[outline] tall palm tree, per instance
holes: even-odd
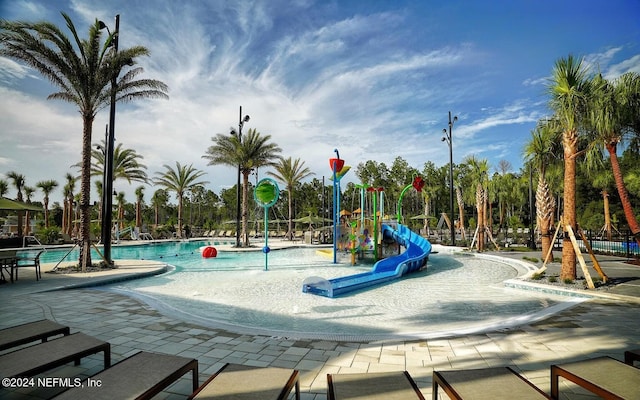
[[[103,200],[103,182],[99,180],[95,181],[94,182],[94,183],[98,197],[102,200],[97,204],[99,204],[98,213],[98,220],[99,218],[101,225],[102,223],[102,210],[104,205],[101,203],[103,203],[102,198]]]
[[[145,183],[149,180],[146,172],[147,166],[140,162],[144,157],[136,152],[136,150],[123,147],[122,143],[118,143],[114,149],[113,168],[113,177],[114,181],[119,178],[124,179],[129,183],[135,181]],[[104,172],[104,167],[105,155],[103,150],[106,146],[103,139],[100,144],[95,144],[91,151],[91,156],[93,161],[91,165],[91,176],[102,176]],[[73,166],[81,169],[81,161]]]
[[[72,233],[73,209],[74,195],[76,179],[72,174],[68,173],[65,175],[66,183],[63,189],[64,200],[63,219],[63,232],[71,237]]]
[[[459,216],[457,227],[460,231],[462,239],[466,241],[465,223],[464,206],[465,208],[464,198],[462,188],[459,183],[455,183],[455,191],[456,201],[458,206]],[[455,221],[451,221],[452,224],[455,224]]]
[[[140,186],[135,189],[136,200],[136,210],[135,225],[139,230],[141,233],[142,227],[142,208],[144,193],[144,186]]]
[[[56,25],[45,21],[32,23],[0,20],[0,55],[23,62],[38,71],[56,86],[60,88],[59,92],[50,94],[47,98],[65,101],[77,105],[83,121],[80,201],[81,219],[80,233],[81,245],[79,264],[83,272],[91,264],[90,247],[90,206],[91,140],[93,123],[97,112],[111,103],[112,97],[116,101],[129,101],[140,98],[167,98],[167,86],[160,81],[149,79],[136,79],[144,70],[136,65],[136,58],[150,54],[145,47],[139,46],[117,50],[118,32],[109,35],[103,44],[102,39],[101,23],[97,20],[90,26],[87,39],[80,39],[75,26],[67,14],[62,13],[68,29],[72,33],[73,42]],[[120,73],[127,68],[123,76],[119,77]],[[112,85],[112,80],[117,81],[116,85]]]
[[[269,166],[275,166],[281,152],[281,148],[274,143],[270,143],[271,135],[262,136],[256,129],[249,129],[246,136],[241,142],[237,135],[230,135],[218,134],[211,140],[215,143],[207,149],[203,158],[210,160],[208,165],[225,165],[240,169],[243,178],[242,189],[242,229],[243,247],[249,246],[249,239],[247,229],[248,195],[248,184],[249,176],[253,169]]]
[[[164,187],[166,190],[175,192],[178,202],[178,237],[182,237],[182,228],[183,218],[182,218],[184,194],[194,186],[209,183],[206,181],[197,180],[206,173],[194,168],[192,164],[188,166],[176,162],[176,168],[174,169],[168,165],[164,165],[165,171],[156,173],[157,177],[154,179],[154,183]]]
[[[23,195],[22,191],[25,183],[25,179],[24,175],[20,174],[15,171],[9,171],[6,175],[12,182],[17,191],[16,200],[22,202],[23,200]],[[23,221],[24,211],[17,211],[17,235],[22,237],[23,231]]]
[[[475,197],[476,201],[477,219],[477,250],[480,252],[484,251],[485,245],[486,214],[487,193],[489,165],[486,159],[479,160],[474,156],[469,156],[464,161],[471,169],[471,178],[473,183],[476,188],[476,193]]]
[[[593,89],[589,99],[588,114],[589,131],[595,134],[591,141],[591,145],[599,150],[603,149],[608,153],[615,183],[627,222],[638,244],[640,244],[640,226],[634,212],[624,180],[623,175],[617,155],[618,144],[624,142],[625,136],[631,133],[628,122],[633,118],[632,115],[640,113],[637,104],[633,105],[629,99],[640,97],[640,75],[633,73],[626,73],[611,84],[600,75],[595,76],[592,81]]]
[[[552,121],[540,121],[531,133],[531,139],[525,144],[524,151],[524,157],[538,172],[538,181],[536,189],[536,212],[541,235],[543,258],[547,254],[552,247],[552,229],[553,217],[555,210],[555,199],[547,181],[547,168],[556,164],[560,157],[562,150],[560,147],[560,132],[556,124]]]
[[[289,239],[291,240],[293,236],[293,199],[295,186],[302,180],[314,174],[309,168],[304,166],[305,163],[298,158],[294,160],[290,157],[286,158],[280,158],[279,162],[274,166],[275,172],[268,172],[267,174],[275,178],[285,185],[288,196],[288,230],[287,234]]]
[[[58,186],[58,182],[54,180],[44,180],[36,183],[36,187],[40,188],[44,195],[43,201],[45,218],[45,228],[49,228],[49,196],[54,189]]]
[[[118,225],[120,230],[124,229],[124,207],[126,203],[125,198],[125,194],[122,190],[116,194],[116,201],[118,208],[117,213]]]
[[[36,189],[33,187],[28,186],[24,185],[23,189],[25,193],[25,199],[27,204],[31,204],[31,198]],[[27,209],[27,211],[25,211],[25,218],[24,235],[26,236],[32,233],[30,229],[30,213]]]
[[[6,181],[2,179],[0,179],[0,197],[4,197],[8,192],[8,185]]]
[[[554,112],[562,130],[562,139],[564,158],[564,191],[563,226],[571,226],[575,231],[577,227],[576,208],[576,159],[578,155],[579,128],[582,120],[584,118],[590,85],[587,68],[583,62],[570,55],[556,61],[548,88],[551,99],[550,106]],[[561,280],[575,280],[577,276],[575,251],[568,235],[564,235],[563,243],[562,262],[560,276]]]
[[[159,223],[160,208],[165,206],[168,200],[168,197],[166,191],[162,189],[157,189],[154,193],[151,199],[151,203],[154,209],[154,227],[157,228]]]

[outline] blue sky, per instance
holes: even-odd
[[[448,110],[459,117],[453,129],[454,163],[460,163],[468,155],[487,159],[494,169],[504,159],[517,171],[522,165],[522,149],[537,121],[548,115],[546,86],[555,61],[572,53],[611,79],[627,71],[640,72],[640,3],[636,0],[412,1],[279,1],[71,0],[0,1],[0,17],[11,20],[48,20],[64,27],[60,11],[70,14],[82,38],[97,17],[114,29],[114,15],[120,14],[120,48],[143,44],[152,54],[139,60],[146,77],[162,80],[170,86],[170,98],[117,106],[116,141],[142,154],[151,177],[166,164],[190,164],[207,172],[208,188],[216,192],[235,183],[236,173],[231,167],[208,166],[202,157],[213,136],[237,126],[239,105],[252,119],[244,126],[272,136],[287,157],[302,158],[318,179],[329,174],[328,160],[336,147],[349,166],[371,159],[390,165],[398,155],[418,169],[429,160],[440,166],[448,163],[448,146],[440,140],[448,122]],[[45,97],[56,90],[35,71],[0,57],[0,176],[13,169],[25,175],[27,186],[47,178],[62,182],[71,165],[80,159],[82,122],[75,107]],[[95,143],[103,138],[109,109],[98,114],[93,129]],[[127,192],[127,201],[134,201],[133,190],[139,185],[116,181],[115,190]],[[146,200],[156,188],[148,187]]]

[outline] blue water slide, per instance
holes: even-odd
[[[393,240],[405,247],[405,251],[398,255],[383,259],[375,263],[371,271],[327,280],[317,276],[306,278],[303,283],[303,292],[330,297],[336,297],[353,291],[371,287],[389,281],[397,279],[409,273],[417,271],[426,266],[431,249],[431,243],[426,239],[410,230],[407,226],[397,223],[397,229],[383,223],[382,230],[384,238]]]

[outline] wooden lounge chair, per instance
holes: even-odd
[[[299,370],[268,367],[255,367],[232,364],[227,364],[213,375],[188,398],[191,399],[242,400],[252,400],[256,399],[267,400],[283,400],[287,399],[291,391],[295,386],[295,399],[300,400],[299,375]]]
[[[192,374],[193,392],[198,388],[198,363],[196,359],[170,355],[146,352],[139,352],[125,359],[84,381],[82,385],[65,391],[53,398],[58,400],[85,399],[95,400],[128,399],[149,399],[162,391],[191,370]],[[100,387],[92,386],[92,382],[100,382]]]
[[[449,397],[454,400],[469,399],[479,400],[512,399],[526,400],[547,399],[550,397],[515,371],[508,367],[495,367],[497,368],[439,371],[433,371],[433,399],[437,399],[438,393],[438,386],[442,388]]]
[[[0,355],[0,377],[26,377],[33,376],[73,361],[75,365],[79,365],[81,358],[100,352],[104,352],[104,368],[110,367],[110,344],[82,333],[76,333],[56,339]]]
[[[328,389],[327,400],[357,399],[378,400],[396,400],[419,399],[424,400],[424,397],[418,388],[415,382],[407,371],[397,371],[399,372],[344,374],[327,374]]]
[[[629,365],[633,366],[635,361],[640,361],[640,349],[632,349],[634,350],[629,350],[624,352],[625,363]]]
[[[640,369],[633,367],[622,362],[609,357],[598,357],[598,358],[551,366],[551,398],[558,399],[559,393],[559,378],[562,377],[590,391],[603,398],[610,399],[640,399]]]
[[[40,320],[0,330],[0,351],[25,344],[40,340],[45,343],[50,337],[60,335],[70,335],[70,328],[49,320]]]

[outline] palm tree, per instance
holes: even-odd
[[[135,225],[139,230],[141,233],[142,227],[142,208],[144,193],[144,186],[140,186],[135,189],[136,200],[136,210]]]
[[[243,247],[249,246],[249,239],[247,231],[248,187],[249,175],[254,169],[269,166],[275,166],[281,150],[275,143],[268,143],[272,135],[267,135],[263,136],[254,129],[249,129],[247,135],[242,141],[235,135],[230,135],[218,134],[211,140],[215,143],[207,149],[203,158],[210,160],[208,165],[227,165],[235,168],[239,167],[243,177],[242,190],[242,229]]]
[[[49,202],[49,196],[52,191],[58,186],[58,182],[54,180],[44,180],[36,183],[36,186],[41,189],[44,195],[43,201],[44,207],[45,228],[49,228],[49,208],[48,210]]]
[[[536,212],[541,235],[542,247],[542,254],[544,258],[552,247],[552,229],[553,217],[556,205],[554,197],[547,181],[547,168],[554,165],[559,159],[561,152],[559,146],[560,132],[554,121],[540,121],[532,132],[530,141],[525,144],[524,153],[524,157],[538,172],[538,181],[536,189]]]
[[[140,162],[144,157],[136,152],[134,149],[124,148],[122,143],[118,143],[114,149],[113,168],[113,177],[114,181],[119,178],[125,179],[129,183],[136,181],[145,183],[149,180],[146,172],[147,166]],[[95,144],[91,151],[91,156],[93,160],[91,167],[91,176],[102,176],[104,172],[104,167],[105,155],[103,149],[106,148],[105,142],[103,139],[100,144]],[[73,166],[81,169],[81,161]]]
[[[464,208],[465,206],[462,188],[458,182],[454,185],[455,191],[456,201],[458,206],[459,216],[458,224],[457,228],[460,229],[462,240],[466,240]],[[455,221],[451,221],[452,224],[455,224]]]
[[[473,156],[469,156],[463,161],[471,167],[471,175],[472,181],[476,188],[476,206],[478,223],[477,224],[477,250],[480,252],[484,251],[486,222],[486,213],[488,174],[489,169],[488,162],[486,159],[479,160]]]
[[[118,206],[117,215],[119,230],[125,229],[124,228],[124,207],[126,203],[125,198],[125,193],[122,191],[116,194],[116,202]]]
[[[563,226],[571,226],[575,231],[577,227],[576,208],[576,159],[578,155],[579,126],[585,111],[590,84],[587,76],[588,70],[582,60],[578,60],[571,55],[566,58],[562,58],[556,61],[548,88],[551,98],[550,105],[553,110],[562,130],[562,139],[564,158],[564,191]],[[576,254],[569,236],[564,234],[562,262],[560,280],[575,280],[577,276],[576,265]]]
[[[159,224],[159,220],[160,208],[165,206],[168,200],[168,197],[166,191],[162,189],[157,189],[154,193],[151,199],[151,203],[154,209],[154,227],[157,228]]]
[[[617,154],[618,144],[623,142],[626,134],[632,133],[628,127],[631,116],[640,112],[637,105],[629,107],[629,99],[640,96],[640,75],[633,73],[626,73],[613,83],[608,82],[600,75],[595,76],[592,82],[593,90],[589,99],[588,116],[589,129],[594,135],[591,141],[591,145],[596,148],[598,152],[603,148],[608,153],[616,186],[627,222],[636,240],[640,245],[640,226],[634,212],[624,180]]]
[[[293,206],[294,188],[300,181],[314,174],[309,168],[304,166],[304,161],[302,161],[298,158],[294,160],[290,157],[286,158],[280,158],[279,163],[274,166],[275,172],[268,172],[267,174],[275,178],[285,185],[288,196],[288,238],[291,240],[293,236]]]
[[[0,179],[0,197],[4,197],[8,192],[8,185],[6,181],[2,179]]]
[[[64,200],[63,219],[63,232],[71,237],[72,233],[73,209],[74,196],[76,177],[69,173],[65,174],[66,183],[63,189]]]
[[[23,196],[22,191],[25,183],[25,179],[24,175],[20,174],[15,171],[11,171],[6,174],[9,179],[11,179],[14,186],[16,188],[17,194],[16,200],[22,202],[23,200]],[[23,221],[24,211],[17,211],[17,232],[18,236],[23,236]]]
[[[207,181],[198,181],[199,178],[205,174],[205,173],[194,168],[192,164],[188,166],[176,162],[176,169],[174,169],[168,165],[164,164],[165,172],[156,172],[157,177],[154,179],[154,183],[164,187],[166,190],[175,192],[178,200],[178,237],[182,237],[182,224],[183,220],[182,216],[183,206],[183,200],[185,192],[197,185],[208,183]]]
[[[29,204],[31,203],[31,198],[36,189],[34,187],[26,186],[25,184],[24,188],[25,196],[26,203]],[[27,211],[25,211],[25,218],[24,235],[26,236],[30,234],[31,233],[30,228],[30,213],[27,209]]]
[[[61,90],[48,96],[48,98],[62,100],[77,105],[83,120],[81,184],[80,195],[81,225],[80,229],[81,245],[79,264],[83,272],[91,264],[90,247],[90,205],[91,142],[93,122],[97,112],[111,103],[112,98],[116,101],[129,101],[140,98],[167,98],[167,86],[160,81],[149,79],[136,79],[144,70],[140,67],[136,67],[136,58],[150,54],[145,47],[139,46],[117,50],[118,32],[109,35],[103,44],[101,40],[103,24],[96,20],[89,28],[88,39],[80,39],[72,21],[67,14],[61,13],[73,38],[73,42],[54,24],[47,22],[29,23],[25,22],[0,20],[0,55],[21,61],[39,72]],[[118,78],[123,69],[128,69],[122,77]],[[117,83],[112,86],[112,80]]]

